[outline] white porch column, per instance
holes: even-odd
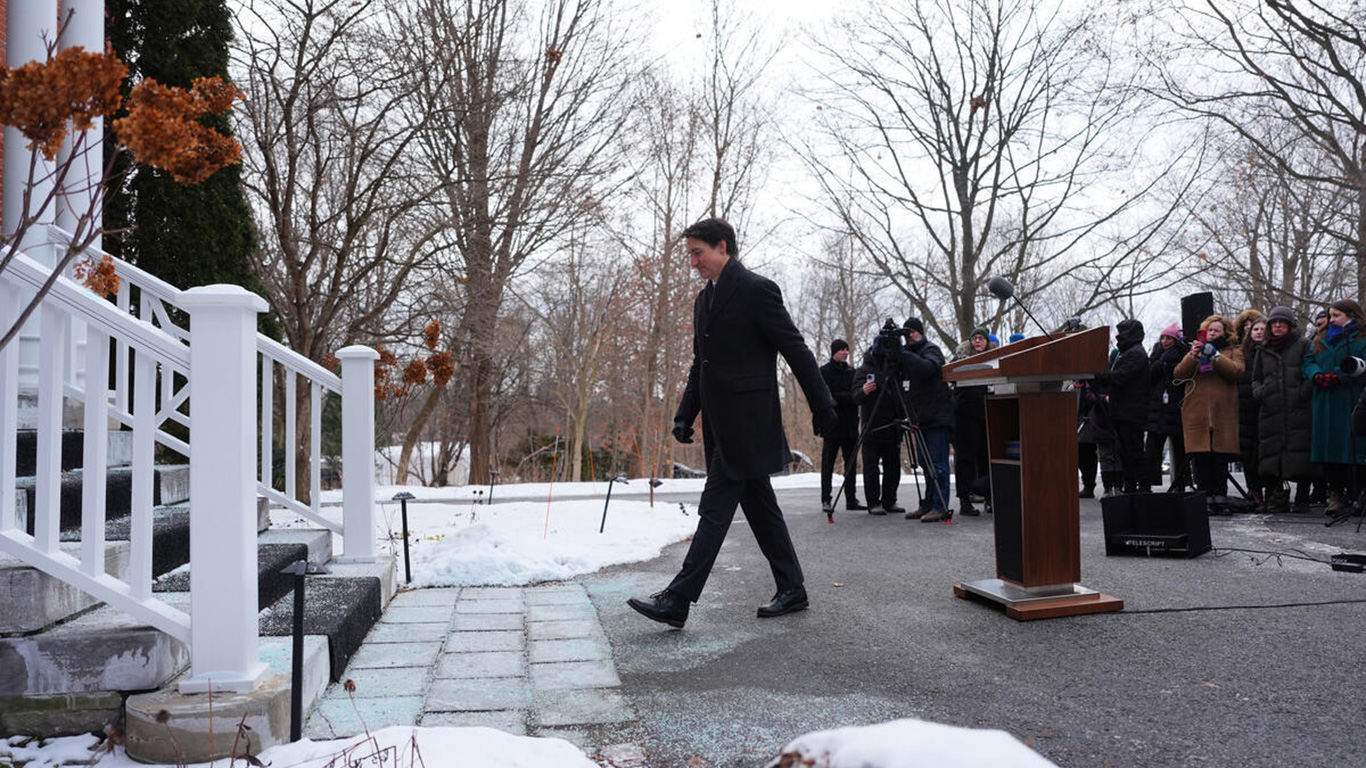
[[[373,348],[354,344],[340,350],[335,354],[341,362],[342,384],[343,523],[344,527],[343,552],[345,560],[372,559],[376,556],[374,526],[375,469],[374,363],[380,356]]]
[[[238,286],[214,285],[191,289],[183,294],[183,306],[191,315],[190,417],[191,421],[190,491],[191,543],[191,673],[179,686],[182,693],[214,691],[251,692],[260,682],[266,669],[258,654],[256,515],[256,316],[267,309],[266,301]]]
[[[6,66],[17,67],[34,60],[45,61],[47,54],[44,39],[56,39],[57,23],[57,7],[53,0],[10,0],[7,9]],[[30,151],[26,147],[27,141],[14,127],[5,127],[4,132],[3,199],[0,226],[6,234],[15,232],[22,217],[24,192],[29,178]],[[19,336],[19,388],[21,397],[32,397],[38,386],[38,313],[34,314]],[[50,264],[50,254],[47,249],[32,248],[33,243],[46,241],[47,233],[42,225],[54,221],[53,209],[49,206],[40,224],[33,227],[24,242],[19,244],[31,257]],[[45,161],[39,156],[33,175],[35,180],[32,196],[35,207],[44,199],[52,188],[51,181],[42,181],[50,176],[53,164]],[[19,420],[27,424],[33,417],[28,408],[21,408]]]
[[[60,195],[57,199],[56,222],[62,229],[74,233],[81,215],[90,217],[87,226],[99,230],[102,226],[101,195],[104,126],[102,117],[95,117],[84,138],[81,153],[72,162]],[[64,23],[58,46],[63,50],[78,46],[91,53],[104,51],[104,0],[60,0],[59,23]],[[70,382],[82,389],[85,385],[85,353],[86,331],[85,324],[78,320],[72,322],[68,376]],[[71,133],[59,154],[58,163],[65,163],[72,159],[73,144],[79,136]],[[90,246],[97,253],[102,247],[102,239],[97,236]]]

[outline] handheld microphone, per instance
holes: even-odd
[[[991,278],[987,281],[986,287],[991,294],[1000,300],[1013,299],[1026,313],[1029,317],[1040,329],[1050,342],[1055,339],[1047,330],[1032,314],[1026,305],[1015,296],[1015,287],[1007,278],[998,275]]]

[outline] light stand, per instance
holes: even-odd
[[[611,480],[608,484],[607,494],[600,526],[600,534],[605,531],[605,522],[607,518],[608,507],[610,502],[613,486],[617,483],[628,484],[624,476],[620,475]]]
[[[407,507],[408,501],[414,499],[414,495],[407,491],[403,491],[393,495],[392,500],[400,502],[401,508],[402,533],[406,583],[411,584],[411,575],[409,551],[409,533]]]

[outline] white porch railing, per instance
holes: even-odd
[[[59,280],[40,308],[37,475],[32,533],[17,526],[14,512],[18,380],[17,343],[0,353],[0,549],[190,644],[192,674],[180,685],[183,692],[254,689],[264,670],[256,649],[257,615],[255,500],[258,494],[342,535],[346,559],[373,558],[373,361],[379,356],[366,346],[341,349],[341,378],[255,331],[257,315],[267,307],[262,299],[236,286],[211,286],[183,292],[129,264],[115,260],[121,287],[112,304],[65,277]],[[153,456],[156,443],[188,457],[190,465],[191,562],[194,571],[214,577],[193,579],[189,615],[152,595]],[[89,480],[106,476],[107,430],[111,420],[133,431],[130,565],[125,581],[104,574],[105,484]],[[59,552],[62,393],[85,403],[85,445],[80,558]],[[322,406],[328,396],[341,396],[343,464],[354,469],[345,482],[341,525],[320,515]],[[8,328],[51,269],[21,254],[0,277],[0,324]],[[311,419],[307,497],[297,490],[294,446],[298,443],[298,386],[307,386]],[[66,374],[72,320],[86,324],[83,388]],[[275,417],[284,424],[284,489],[274,488]],[[49,232],[55,248],[65,248],[71,237],[54,226]],[[275,377],[284,380],[284,404],[275,408]]]

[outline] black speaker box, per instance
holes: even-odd
[[[1181,298],[1182,329],[1186,341],[1190,342],[1194,340],[1202,322],[1214,313],[1213,293],[1204,292],[1189,295]]]
[[[1139,493],[1113,496],[1102,499],[1106,556],[1127,555],[1167,556],[1193,558],[1212,549],[1205,493]]]

